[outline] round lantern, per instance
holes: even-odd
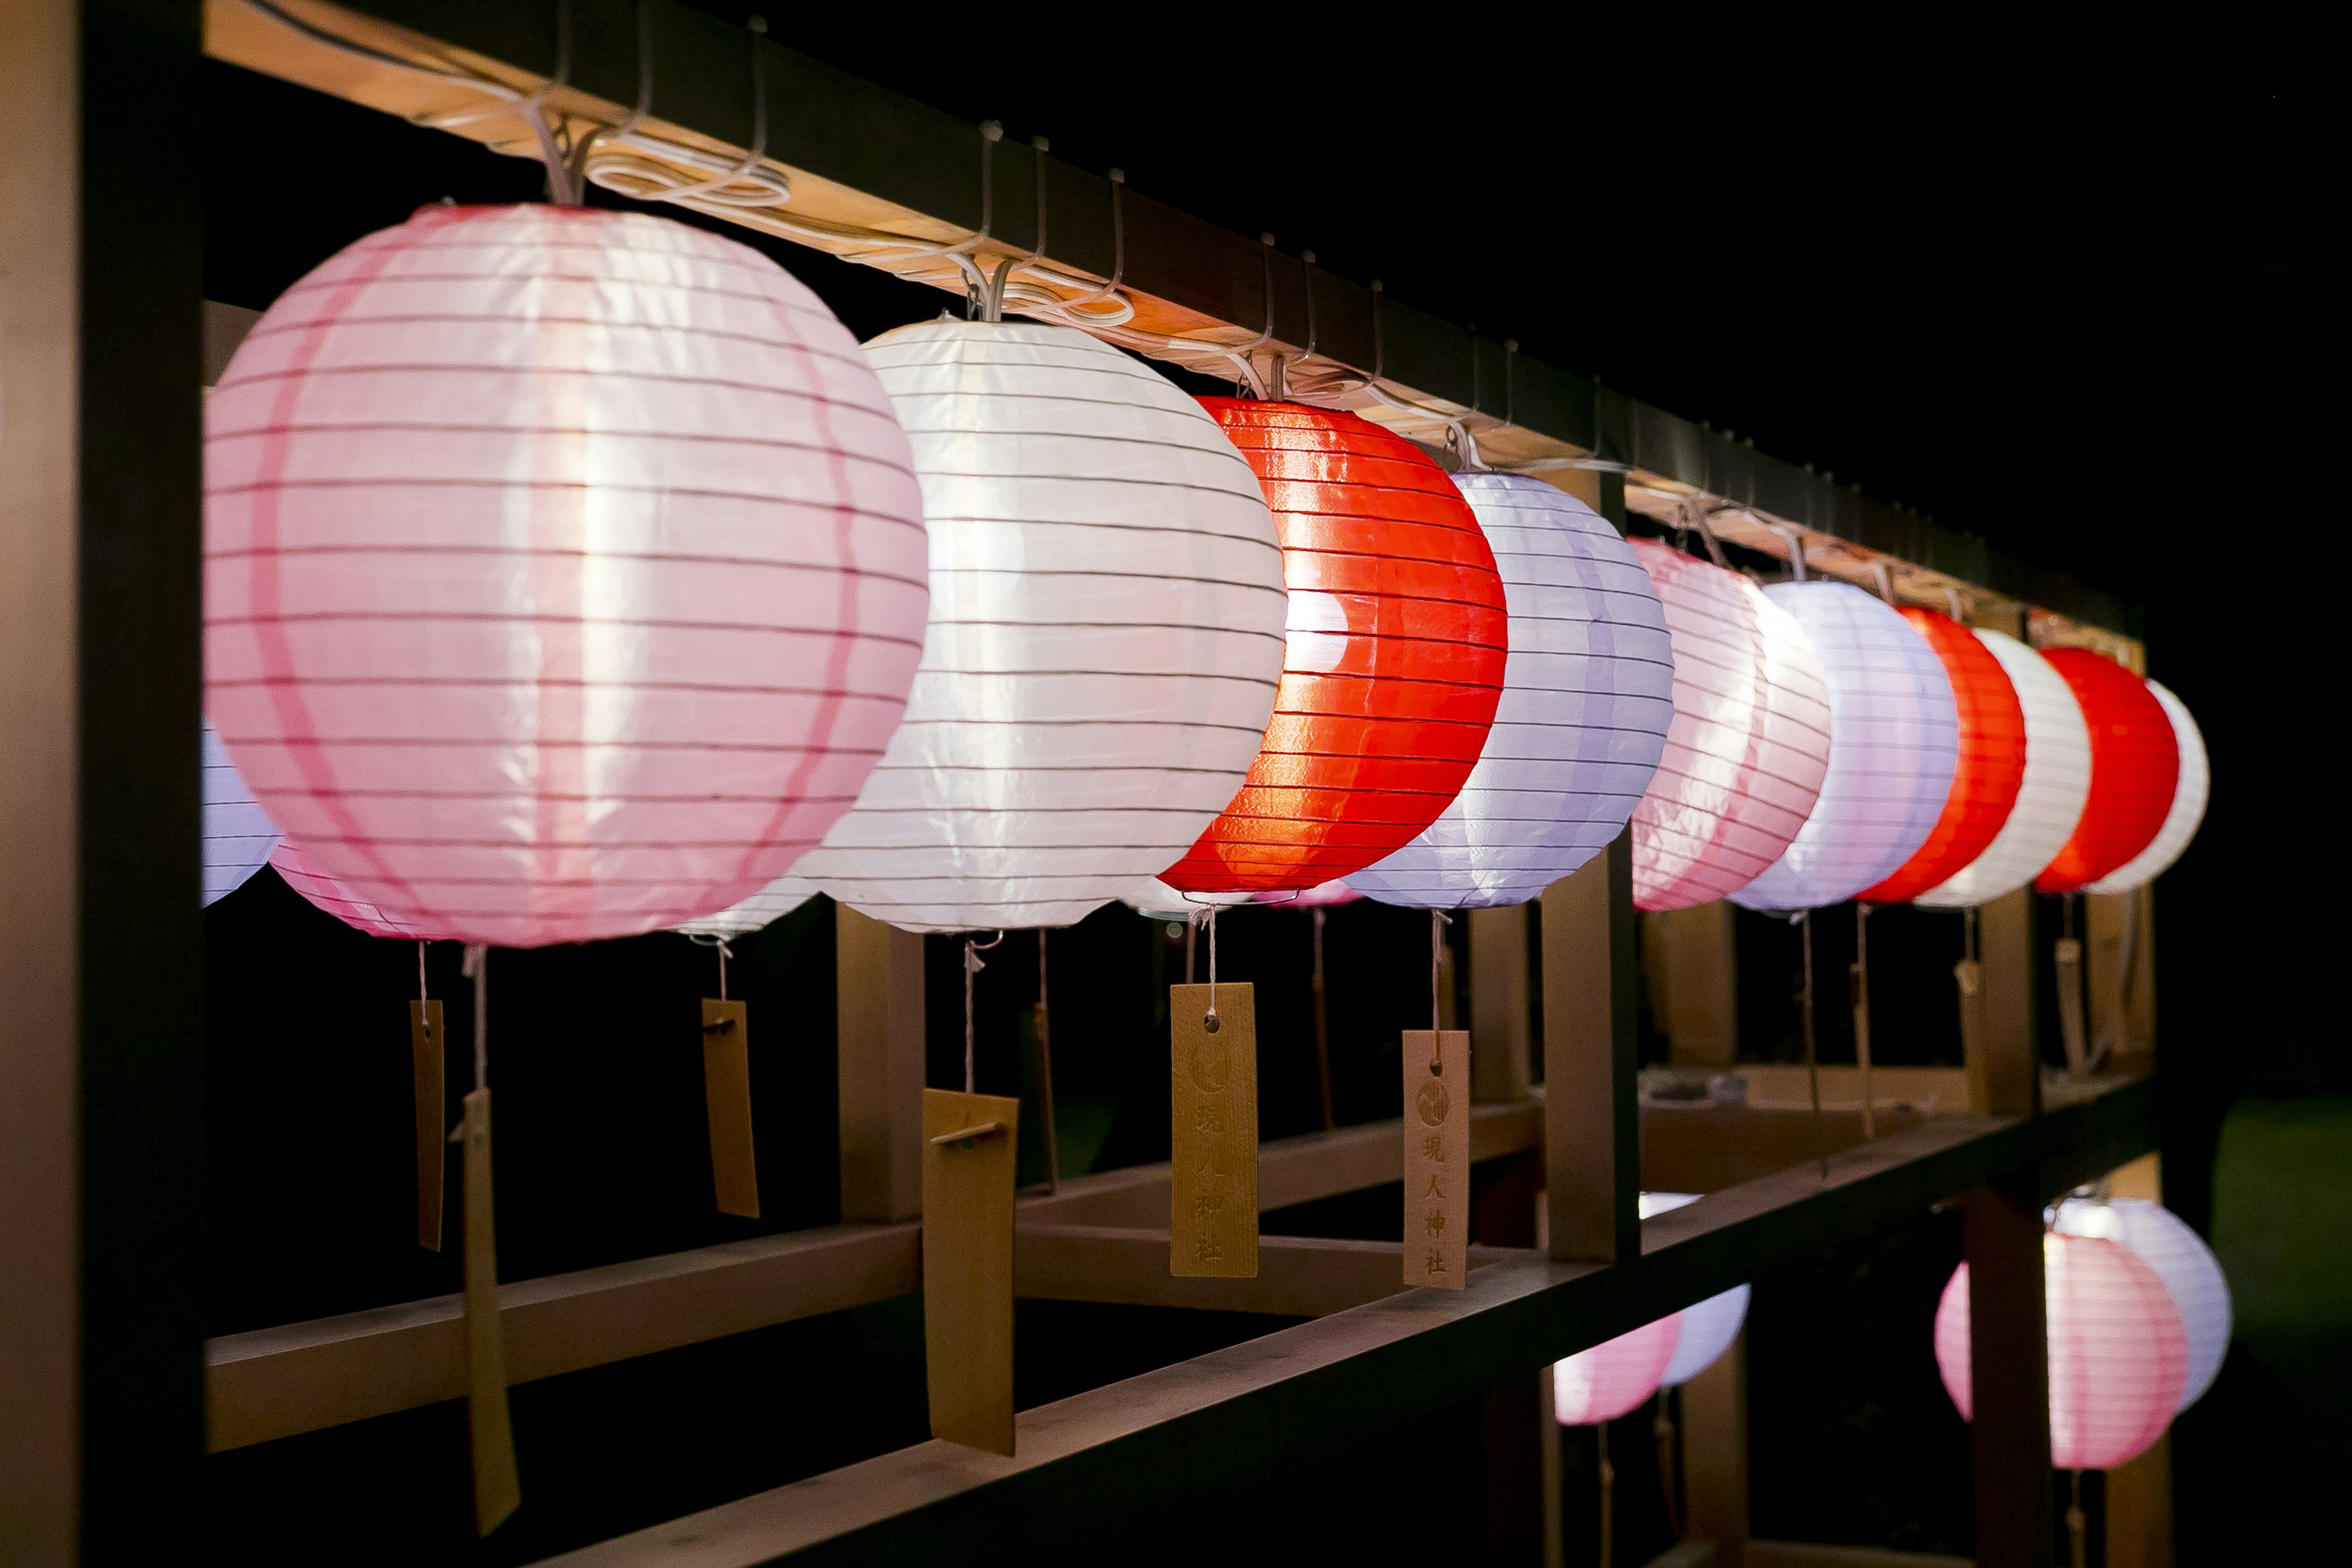
[[[1727,1351],[1743,1325],[1751,1289],[1744,1283],[1680,1310],[1679,1328],[1675,1352],[1659,1379],[1661,1386],[1678,1386],[1705,1371]],[[1700,1194],[1646,1191],[1638,1194],[1638,1214],[1644,1220],[1696,1202]]]
[[[818,892],[814,885],[796,874],[787,874],[735,905],[715,913],[678,923],[677,930],[690,934],[729,938],[758,931],[793,912]]]
[[[1878,882],[1910,858],[1936,826],[1952,788],[1958,760],[1958,720],[1951,683],[1927,640],[1887,605],[1849,584],[1817,581],[1772,584],[1765,594],[1790,612],[1809,634],[1822,661],[1829,695],[1831,738],[1829,765],[1812,812],[1777,861],[1731,898],[1752,910],[1805,910],[1841,902]]]
[[[1065,926],[1135,889],[1176,858],[1232,797],[1256,752],[1280,676],[1286,598],[1276,531],[1254,473],[1201,406],[1149,367],[1074,328],[944,321],[894,330],[866,346],[913,444],[930,531],[931,616],[908,712],[855,808],[797,871],[842,902],[906,930],[952,931]]]
[[[207,907],[247,880],[269,858],[280,838],[277,828],[246,786],[209,721],[202,724],[200,742],[202,773],[203,904]]]
[[[1856,896],[1864,903],[1902,903],[1940,884],[1979,858],[1994,839],[2015,805],[2023,779],[2026,750],[2025,717],[2015,687],[1992,652],[1967,628],[1950,617],[1915,607],[1898,612],[1922,636],[1943,666],[1952,689],[1958,720],[1958,763],[1953,782],[1935,826],[1918,850],[1889,877]]]
[[[269,857],[270,865],[287,885],[316,907],[357,930],[373,936],[406,939],[425,939],[440,933],[410,926],[380,907],[354,896],[321,871],[289,840],[280,840]]]
[[[1437,817],[1477,764],[1503,685],[1507,634],[1506,600],[1490,546],[1452,479],[1410,442],[1351,413],[1280,403],[1205,397],[1202,402],[1255,471],[1273,512],[1288,596],[1281,684],[1259,748],[1239,793],[1161,879],[1183,892],[1295,890],[1353,874],[1402,847]]]
[[[1254,901],[1252,895],[1240,893],[1185,895],[1154,877],[1121,895],[1121,900],[1138,912],[1153,919],[1184,921],[1210,908],[1231,908]]]
[[[1552,1373],[1556,1420],[1562,1426],[1596,1426],[1631,1413],[1656,1392],[1675,1351],[1680,1332],[1680,1316],[1676,1313],[1654,1321],[1555,1363]]]
[[[1336,879],[1294,893],[1276,891],[1261,892],[1253,896],[1255,901],[1298,909],[1328,909],[1357,901],[1364,898],[1346,879]]]
[[[2187,1364],[2187,1342],[2179,1313],[2157,1273],[2121,1244],[2113,1241],[2053,1232],[2043,1237],[2052,1460],[2059,1469],[2108,1469],[2125,1463],[2147,1449],[2163,1434],[2179,1406]],[[1944,1385],[1965,1420],[1972,1408],[1968,1264],[1963,1262],[1948,1282],[1935,1320],[1935,1352]]]
[[[2231,1337],[2233,1315],[2230,1289],[2217,1259],[2197,1233],[2162,1205],[2138,1199],[2119,1198],[2108,1200],[2069,1199],[2057,1206],[2054,1227],[2064,1234],[2098,1237],[2122,1244],[2158,1275],[2181,1319],[2187,1345],[2186,1371],[2177,1409],[2186,1409],[2208,1390],[2218,1374]]]
[[[2005,822],[1983,853],[1938,886],[1915,896],[1921,907],[1960,908],[1978,906],[2024,885],[2055,857],[2081,818],[2090,782],[2090,742],[2082,710],[2069,686],[2040,654],[2017,639],[1996,631],[1978,628],[1973,635],[2000,662],[2018,696],[2025,731],[2025,762],[2017,798]]]
[[[1645,540],[1630,542],[1662,600],[1672,645],[1674,715],[1657,770],[1632,818],[1634,904],[1644,911],[1681,909],[1719,899],[1744,885],[1778,858],[1812,809],[1829,758],[1829,712],[1821,660],[1796,621],[1747,578]]]
[[[1413,840],[1349,879],[1355,889],[1381,901],[1412,907],[1458,908],[1523,903],[1580,866],[1619,834],[1652,779],[1673,713],[1673,660],[1664,612],[1645,571],[1616,531],[1583,503],[1536,478],[1506,473],[1471,472],[1453,476],[1493,550],[1508,608],[1508,649],[1501,694],[1479,760],[1455,798]]]
[[[2174,795],[2162,826],[2148,846],[2123,866],[2089,884],[2084,890],[2099,894],[2125,893],[2147,884],[2172,865],[2192,839],[2201,823],[2209,795],[2210,765],[2199,726],[2175,694],[2151,679],[2146,683],[2170,720],[2179,752],[2179,773]]]
[[[2151,846],[2170,811],[2179,780],[2181,752],[2168,714],[2146,680],[2101,655],[2080,647],[2046,649],[2043,656],[2066,682],[2082,709],[2090,738],[2092,764],[2089,793],[2080,823],[2055,858],[2034,879],[2035,889],[2045,894],[2076,891],[2117,870]]]
[[[899,716],[919,648],[926,591],[920,501],[905,438],[853,339],[805,287],[749,247],[648,215],[539,205],[433,208],[352,245],[293,286],[248,334],[206,403],[206,707],[255,795],[319,872],[400,924],[487,944],[529,946],[657,930],[737,902],[789,869],[852,802]]]

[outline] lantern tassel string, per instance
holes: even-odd
[[[1825,1184],[1829,1179],[1825,1131],[1822,1119],[1817,1047],[1811,910],[1799,910],[1790,920],[1800,928],[1802,961],[1802,982],[1800,994],[1801,1038],[1808,1078],[1811,1120],[1821,1175]]]
[[[1208,907],[1205,918],[1208,941],[1208,1004],[1203,1026],[1211,1033],[1217,1032],[1220,1027],[1216,1004],[1217,969],[1217,939],[1216,923],[1217,907],[1213,904]]]
[[[1202,910],[1196,908],[1187,910],[1185,929],[1185,984],[1195,984],[1197,935],[1202,917]]]
[[[478,943],[467,943],[465,949],[463,973],[474,981],[473,1036],[474,1089],[487,1089],[488,946]]]
[[[964,943],[963,966],[964,990],[964,1093],[976,1093],[974,982],[976,974],[986,965],[978,954],[1001,943],[1004,934],[1000,931],[992,941],[982,943],[968,937]]]
[[[426,942],[420,939],[417,943],[417,954],[419,986],[419,999],[422,1004],[430,1000],[427,980],[426,953]]]
[[[1432,1060],[1430,1069],[1433,1075],[1442,1075],[1442,1046],[1439,1035],[1443,1028],[1443,960],[1445,945],[1444,930],[1451,921],[1442,910],[1432,909],[1431,913]]]

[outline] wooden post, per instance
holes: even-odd
[[[1964,1206],[1965,1247],[1969,1265],[1972,1391],[1970,1431],[1977,1562],[1980,1568],[2044,1568],[2053,1559],[2053,1506],[2042,1206],[2030,1192],[2012,1193],[1988,1186],[1969,1193]]]
[[[1722,1568],[1738,1568],[1749,1528],[1749,1509],[1746,1396],[1745,1328],[1715,1363],[1681,1386],[1681,1419],[1687,1539],[1714,1542]]]
[[[1545,1131],[1549,1254],[1559,1260],[1608,1263],[1639,1257],[1639,1141],[1634,944],[1637,939],[1632,896],[1630,830],[1573,875],[1545,891],[1541,922],[1546,1079]]]
[[[1526,1099],[1530,1090],[1530,968],[1528,958],[1527,913],[1524,906],[1475,909],[1469,911],[1472,1063],[1473,1097],[1482,1103]]]
[[[2021,889],[1983,905],[1979,913],[1982,1036],[1980,1058],[1969,1063],[1971,1081],[1982,1083],[1986,1102],[1973,1108],[1992,1115],[2021,1117],[2040,1112],[2040,1076],[2035,1024],[2034,920],[2031,889]]]
[[[1675,1066],[1723,1070],[1736,1062],[1738,1037],[1737,973],[1733,905],[1720,900],[1685,909],[1643,915],[1646,937],[1645,954],[1655,954],[1664,1005],[1653,1007],[1668,1037],[1670,1058]]]
[[[2084,896],[2085,958],[2091,1047],[2105,1069],[2142,1075],[2153,1068],[2155,998],[2152,886],[2126,894]]]
[[[904,1221],[921,1213],[925,1044],[923,939],[871,919],[845,906],[836,906],[837,1023],[840,1121],[841,1218],[845,1221]]]

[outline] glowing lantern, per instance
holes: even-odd
[[[1317,910],[1332,908],[1360,900],[1364,896],[1350,886],[1347,880],[1336,879],[1293,894],[1283,892],[1264,892],[1255,895],[1255,901],[1292,908]]]
[[[2210,763],[2200,732],[2189,710],[2171,691],[2151,679],[2146,683],[2170,719],[2179,752],[2179,773],[2173,798],[2159,831],[2147,847],[2120,868],[2089,884],[2084,890],[2101,895],[2128,892],[2154,879],[2175,862],[2195,835],[2202,820],[2210,788]]]
[[[316,907],[360,931],[373,936],[410,939],[428,938],[437,933],[407,925],[377,906],[356,898],[317,868],[290,840],[280,840],[269,857],[269,864],[289,887]]]
[[[1503,684],[1507,631],[1506,599],[1490,547],[1452,479],[1411,443],[1350,413],[1279,403],[1207,398],[1201,401],[1255,470],[1274,514],[1289,598],[1280,689],[1247,779],[1224,811],[1160,879],[1183,892],[1291,890],[1349,876],[1401,847],[1433,821],[1463,786],[1479,758]]]
[[[941,321],[892,331],[866,348],[912,441],[930,530],[931,616],[908,713],[856,807],[797,871],[839,900],[905,930],[952,931],[1069,925],[1106,901],[1130,894],[1179,854],[1229,800],[1254,755],[1278,680],[1285,598],[1274,526],[1252,471],[1199,405],[1150,369],[1075,328]]]
[[[2025,717],[2017,691],[1998,658],[1967,628],[1946,616],[1907,607],[1899,613],[1925,639],[1942,664],[1951,685],[1958,718],[1958,767],[1941,813],[1925,842],[1895,873],[1856,896],[1869,903],[1901,903],[1941,884],[1979,858],[1995,838],[2017,803],[2027,761]]]
[[[2068,1469],[2106,1469],[2121,1465],[2143,1452],[2163,1434],[2179,1405],[2189,1354],[2181,1318],[2158,1273],[2118,1242],[2053,1232],[2043,1237],[2052,1453],[2053,1466]],[[1965,1420],[1972,1408],[1968,1264],[1955,1270],[1943,1294],[1935,1321],[1935,1351],[1944,1385]]]
[[[2069,1199],[2057,1206],[2053,1224],[2061,1233],[2113,1240],[2126,1247],[2158,1275],[2181,1318],[2187,1346],[2186,1372],[2176,1409],[2186,1409],[2210,1387],[2225,1357],[2231,1336],[2233,1316],[2231,1292],[2218,1260],[2196,1232],[2162,1205],[2138,1199],[2119,1198],[2108,1200]]]
[[[350,247],[290,288],[246,338],[206,404],[206,707],[256,795],[318,872],[399,925],[490,944],[529,946],[654,931],[732,904],[787,871],[850,804],[898,720],[915,666],[926,598],[920,501],[904,436],[850,335],[802,284],[750,247],[648,215],[530,205],[505,208],[432,207]]]
[[[1958,719],[1951,683],[1927,640],[1887,605],[1849,584],[1817,581],[1772,584],[1765,594],[1791,613],[1811,637],[1825,668],[1831,716],[1830,763],[1811,814],[1775,864],[1731,898],[1754,910],[1805,910],[1840,902],[1875,884],[1910,858],[1935,828],[1952,787],[1958,762]]]
[[[203,902],[206,907],[243,884],[268,860],[279,839],[278,829],[246,786],[210,722],[205,721],[201,732],[202,796]]]
[[[1454,799],[1410,843],[1349,879],[1356,889],[1381,901],[1413,907],[1456,908],[1522,903],[1580,867],[1618,834],[1651,782],[1673,713],[1673,660],[1663,608],[1640,562],[1613,528],[1584,504],[1538,479],[1507,473],[1471,472],[1453,476],[1492,547],[1508,607],[1508,652],[1500,700],[1476,765]]]
[[[819,891],[814,885],[796,874],[788,874],[727,910],[680,923],[676,930],[696,935],[731,937],[762,929],[796,910]]]
[[[2092,764],[2089,795],[2079,824],[2057,855],[2033,880],[2042,893],[2074,892],[2119,869],[2151,846],[2171,809],[2179,779],[2181,752],[2169,715],[2144,679],[2099,654],[2079,647],[2046,649],[2043,656],[2066,682],[2081,707],[2090,738]]]
[[[1634,903],[1645,911],[1681,909],[1719,899],[1748,883],[1780,857],[1812,809],[1831,754],[1828,698],[1820,658],[1796,621],[1747,578],[1639,539],[1630,545],[1645,567],[1663,604],[1673,648],[1675,713],[1657,770],[1633,817]]]
[[[1750,1299],[1750,1287],[1741,1284],[1682,1310],[1675,1352],[1658,1380],[1662,1387],[1680,1386],[1714,1363],[1728,1348],[1741,1329]],[[1643,1191],[1638,1197],[1639,1216],[1644,1219],[1676,1209],[1696,1201],[1700,1194]]]
[[[2067,684],[2041,655],[2019,640],[1996,631],[1978,628],[1973,635],[2000,661],[2019,699],[2025,731],[2025,764],[2016,800],[2001,828],[1981,855],[1940,885],[1914,897],[1921,907],[1960,908],[1982,904],[2023,886],[2054,858],[2080,821],[2090,783],[2090,742],[2082,710]]]
[[[1673,1314],[1638,1328],[1554,1364],[1552,1374],[1556,1420],[1563,1426],[1595,1426],[1627,1414],[1655,1394],[1676,1350],[1681,1330],[1680,1314]]]

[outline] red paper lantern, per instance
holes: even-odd
[[[1507,640],[1506,597],[1488,542],[1452,479],[1411,443],[1350,413],[1282,403],[1204,397],[1204,404],[1257,474],[1275,518],[1288,595],[1284,673],[1260,751],[1233,803],[1162,879],[1186,893],[1307,889],[1381,861],[1428,826],[1459,791],[1480,757],[1502,689]]]
[[[1950,680],[1958,719],[1958,762],[1950,793],[1930,835],[1912,857],[1884,880],[1855,896],[1867,904],[1905,902],[1936,887],[1973,862],[1994,839],[2013,808],[2023,780],[2026,745],[2023,710],[2016,689],[1997,658],[1969,630],[1947,616],[1913,607],[1899,612],[1933,649]]]
[[[2042,649],[2044,658],[2067,683],[2082,709],[2091,740],[2092,766],[2089,796],[2074,833],[2050,865],[2035,879],[2035,889],[2047,895],[2078,890],[2129,862],[2153,841],[2170,808],[2179,772],[2179,750],[2171,720],[2145,680],[2102,655],[2080,647]]]

